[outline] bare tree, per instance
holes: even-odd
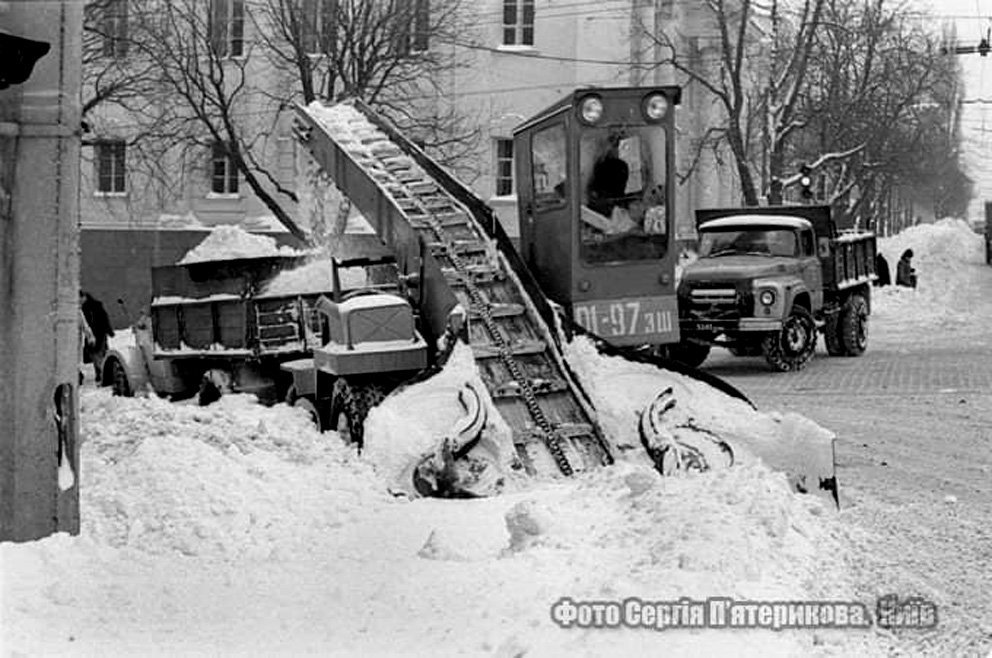
[[[452,103],[444,102],[441,82],[461,66],[449,45],[456,41],[471,42],[471,26],[467,24],[468,4],[461,0],[257,0],[251,16],[265,53],[274,68],[295,82],[292,94],[306,105],[315,100],[334,101],[357,96],[393,121],[398,127],[448,165],[472,155],[479,130],[456,112]]]
[[[785,155],[789,139],[805,125],[800,98],[805,86],[809,58],[825,0],[802,0],[795,10],[787,9],[776,0],[767,5],[748,0],[705,0],[702,20],[713,28],[715,43],[715,66],[689,57],[680,36],[666,29],[648,31],[649,38],[664,53],[656,65],[671,67],[689,83],[699,85],[712,95],[725,114],[726,124],[709,131],[707,138],[711,148],[714,137],[727,145],[733,157],[745,205],[757,205],[762,191],[769,191],[775,201],[786,166]]]
[[[864,5],[840,0],[830,0],[825,9],[825,18],[814,47],[810,77],[813,83],[804,98],[810,129],[794,146],[793,159],[816,163],[824,153],[849,152],[853,157],[818,163],[820,196],[867,225],[883,208],[894,186],[910,188],[930,194],[945,212],[953,208],[955,198],[966,204],[969,183],[961,170],[957,155],[960,136],[956,110],[960,74],[954,59],[940,55],[938,35],[925,30],[922,22],[906,23],[903,6],[879,0]]]

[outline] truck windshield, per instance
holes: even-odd
[[[702,232],[700,238],[699,257],[717,257],[727,255],[749,255],[784,256],[793,257],[798,255],[796,234],[792,229],[782,228],[770,228],[766,229],[738,229]]]
[[[580,140],[580,176],[582,195],[580,210],[580,256],[586,262],[595,263],[662,258],[666,254],[669,232],[669,219],[667,215],[666,136],[664,126],[637,126],[584,128]]]

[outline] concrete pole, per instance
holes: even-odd
[[[79,317],[78,207],[80,152],[80,80],[83,1],[20,0],[0,3],[0,31],[48,43],[52,49],[37,62],[27,82],[0,91],[0,361],[3,375],[0,379],[0,540],[28,541],[59,532],[79,533],[78,407]]]

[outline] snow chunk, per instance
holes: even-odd
[[[301,252],[286,246],[279,247],[273,237],[249,233],[236,225],[222,225],[214,228],[202,242],[185,254],[178,264],[182,265],[203,262],[276,256],[299,256]]]
[[[266,295],[289,295],[298,294],[303,295],[329,292],[333,290],[333,268],[330,258],[319,256],[310,259],[301,266],[291,269],[282,271],[265,286],[262,293]],[[342,290],[349,290],[364,287],[367,283],[366,271],[362,268],[352,267],[339,269],[339,278]]]

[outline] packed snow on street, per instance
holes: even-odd
[[[145,395],[120,399],[88,382],[81,392],[80,536],[58,535],[25,544],[0,544],[3,625],[0,645],[14,654],[72,653],[111,655],[204,653],[270,655],[312,653],[352,655],[623,656],[638,653],[684,655],[889,655],[901,640],[876,628],[791,629],[665,628],[586,629],[560,626],[551,608],[564,597],[577,601],[703,601],[712,596],[744,601],[858,600],[859,587],[849,566],[860,559],[846,539],[845,519],[818,497],[792,493],[783,474],[770,470],[746,448],[766,440],[830,432],[803,417],[750,406],[682,376],[599,354],[580,338],[568,347],[567,356],[587,391],[618,458],[615,465],[554,481],[512,477],[501,496],[471,500],[414,499],[393,495],[412,461],[431,449],[459,417],[457,390],[478,376],[468,348],[457,346],[447,367],[433,378],[396,392],[369,415],[363,455],[344,445],[334,432],[317,433],[304,412],[281,404],[266,408],[247,395],[228,395],[207,408]],[[971,267],[981,240],[961,221],[945,220],[881,241],[892,266],[903,248],[911,244],[921,276],[919,290],[885,288],[876,296],[873,323],[895,327],[930,326],[935,316],[973,322],[962,296],[940,294]],[[729,469],[662,477],[639,446],[638,413],[665,387],[672,387],[680,412],[718,435],[735,438],[737,462]]]

